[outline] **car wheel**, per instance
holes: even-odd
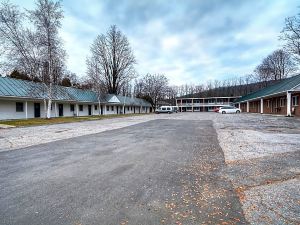
[[[238,110],[235,112],[238,114],[241,112]]]
[[[226,114],[226,112],[224,111],[222,111],[222,114]]]

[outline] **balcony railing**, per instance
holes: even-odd
[[[225,105],[229,105],[234,103],[232,102],[216,102],[214,103],[184,103],[180,104],[182,103],[177,103],[178,106],[190,107],[195,106],[208,106],[206,105],[212,106]]]

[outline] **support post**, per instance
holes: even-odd
[[[292,115],[291,112],[291,92],[287,91],[287,116],[291,116]]]
[[[192,112],[194,112],[194,99],[192,99]]]
[[[248,114],[249,112],[249,101],[247,101],[247,105],[246,110]]]
[[[76,104],[76,115],[78,118],[79,114],[79,106],[80,105]]]
[[[238,103],[238,106],[240,110],[241,108],[241,103]]]
[[[260,113],[263,114],[264,113],[264,109],[263,98],[261,98],[260,101]]]
[[[25,101],[25,118],[28,119],[28,103],[29,102]]]
[[[55,111],[55,117],[57,117],[57,103],[55,101],[54,105]]]
[[[99,109],[98,112],[99,110],[99,115],[101,115],[101,105],[99,100],[98,105]]]
[[[44,115],[46,119],[47,117],[47,103],[46,99],[43,100],[44,104]]]

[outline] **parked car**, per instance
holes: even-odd
[[[219,109],[219,113],[225,114],[230,113],[241,113],[241,109],[239,108],[237,108],[233,106],[223,106],[225,107],[220,107]]]
[[[155,113],[158,114],[162,113],[166,113],[170,114],[173,113],[173,108],[170,106],[161,106],[160,108],[156,109]]]
[[[220,108],[215,108],[213,111],[217,113],[218,113]]]

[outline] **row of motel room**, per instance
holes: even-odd
[[[152,112],[152,107],[150,103],[142,99],[117,95],[107,94],[100,96],[95,91],[77,89],[77,88],[58,86],[53,86],[52,91],[51,117],[60,117],[83,116],[119,114],[126,114],[133,113],[137,114],[142,113],[148,113]],[[47,103],[45,99],[48,99],[46,90],[43,84],[0,76],[0,120],[21,119],[46,117],[47,107]]]
[[[242,112],[276,114],[291,116],[300,116],[299,100],[300,96],[300,75],[298,75],[277,82],[277,83],[242,97],[221,97],[199,98],[176,98],[176,104],[181,112],[207,112],[219,107],[232,105],[241,108]],[[100,96],[94,91],[77,89],[70,87],[54,86],[53,89],[51,111],[51,117],[72,116],[106,115],[113,114],[142,113],[150,113],[153,111],[150,103],[142,99],[117,95],[107,94]],[[46,117],[47,105],[45,99],[47,99],[47,95],[43,84],[34,82],[14,79],[0,76],[0,120]]]
[[[242,97],[220,97],[198,98],[188,98],[182,97],[176,99],[176,104],[178,107],[180,112],[205,112],[212,111],[217,108],[224,106],[233,106],[238,107],[244,112],[256,113],[269,114],[277,114],[289,116],[295,115],[296,116],[300,116],[300,109],[299,105],[300,93],[300,74],[292,77],[279,81],[275,84],[259,90]]]

